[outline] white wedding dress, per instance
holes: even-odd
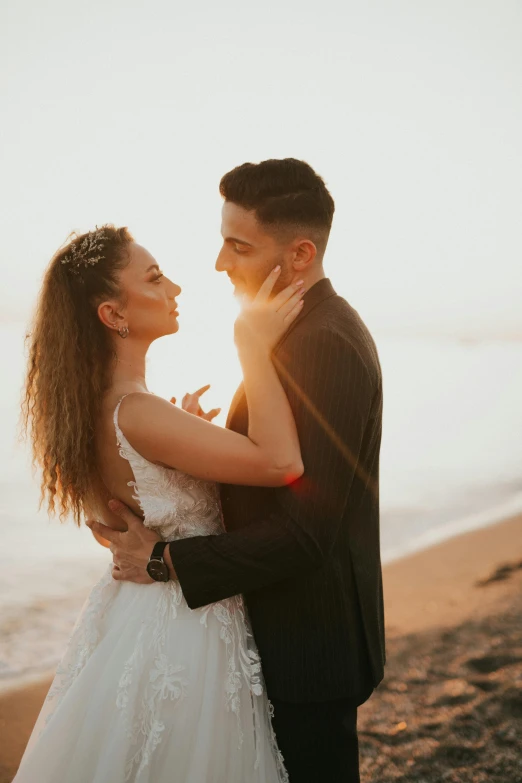
[[[189,610],[178,582],[143,585],[112,580],[112,563],[86,600],[37,721],[13,783],[249,783],[281,783],[288,780],[271,725],[271,709],[265,693],[259,659],[240,595],[196,610]],[[144,513],[145,526],[157,530],[164,540],[219,533],[223,531],[216,485],[151,463],[139,455],[130,445],[118,426],[119,403],[113,416],[121,456],[128,460],[133,470],[135,495]]]

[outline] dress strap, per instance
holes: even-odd
[[[123,400],[130,395],[126,394],[119,398],[119,400],[115,409],[113,417],[113,421],[118,441],[119,446],[122,438],[123,438],[123,434],[119,426],[118,420],[120,407]]]
[[[129,393],[122,396],[119,400],[115,409],[113,419],[115,430],[117,445],[119,449],[120,456],[132,463],[134,457],[142,459],[129,443],[122,431],[119,425],[119,413],[122,401],[131,393]]]
[[[150,465],[151,463],[139,454],[131,445],[123,433],[119,425],[119,413],[122,402],[127,397],[139,392],[129,392],[121,396],[116,406],[113,417],[113,421],[116,435],[117,443],[120,450],[120,455],[129,461],[131,461],[131,455],[136,461],[136,459],[141,463]],[[145,392],[149,394],[154,394],[150,392]]]

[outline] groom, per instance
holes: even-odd
[[[269,698],[274,706],[274,729],[292,783],[358,783],[357,707],[366,701],[383,676],[385,658],[382,584],[379,544],[379,459],[382,417],[382,378],[377,352],[371,336],[356,311],[336,293],[322,270],[335,205],[322,179],[305,162],[287,159],[241,165],[221,178],[223,244],[215,269],[227,272],[238,294],[254,294],[275,264],[283,266],[279,287],[283,288],[298,274],[307,286],[303,310],[274,351],[274,362],[295,416],[306,473],[289,487],[269,488],[222,485],[220,494],[227,533],[176,540],[165,547],[164,556],[171,578],[178,579],[189,607],[196,608],[240,593],[244,595],[261,658]],[[128,524],[128,533],[118,533],[98,523],[91,523],[94,532],[111,541],[115,562],[114,578],[142,582],[152,581],[145,570],[158,534],[148,529],[121,503],[111,502],[111,508]],[[248,430],[248,406],[241,386],[232,403],[226,426],[245,435]]]

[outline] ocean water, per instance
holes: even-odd
[[[386,388],[381,464],[381,549],[384,563],[455,534],[497,521],[522,510],[522,343],[486,341],[472,343],[446,339],[396,338],[376,335]],[[23,370],[22,327],[0,325],[0,336],[7,360],[3,383],[0,389],[0,669],[0,687],[55,667],[88,591],[110,562],[110,553],[95,542],[90,531],[49,519],[44,511],[38,511],[38,485],[31,473],[27,449],[15,443]],[[231,370],[221,381],[220,391],[223,401],[232,397],[238,373]]]

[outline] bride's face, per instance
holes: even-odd
[[[181,288],[165,276],[153,256],[145,248],[133,242],[129,247],[129,262],[119,274],[123,304],[118,310],[121,323],[128,326],[130,336],[148,341],[179,331],[176,297],[181,293]]]

